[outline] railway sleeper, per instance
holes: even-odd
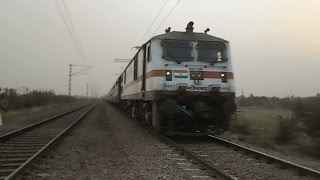
[[[7,164],[2,164],[0,165],[0,169],[15,169],[19,167],[20,165],[21,167],[21,163],[9,163]]]
[[[12,168],[10,169],[0,169],[0,176],[7,176],[11,174],[11,173],[15,171],[16,170]]]
[[[9,151],[11,150],[7,151],[9,150],[6,151],[0,150],[0,154],[17,154],[15,153],[20,154],[28,154],[35,153],[39,150],[25,150],[19,151],[15,150]]]

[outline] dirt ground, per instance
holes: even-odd
[[[183,175],[183,171],[179,169],[176,163],[164,156],[156,145],[159,141],[152,136],[144,129],[140,127],[133,121],[126,117],[113,107],[108,104],[101,102],[94,111],[89,114],[59,145],[57,149],[51,152],[49,156],[45,157],[36,164],[32,171],[25,175],[23,179],[182,179]]]

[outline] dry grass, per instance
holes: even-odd
[[[250,132],[248,136],[246,138],[251,142],[256,144],[265,145],[269,145],[273,143],[275,135],[276,135],[278,126],[278,122],[279,116],[286,117],[292,116],[292,112],[288,110],[275,109],[253,108],[240,108],[239,111],[237,121],[242,121],[249,125]]]
[[[266,148],[275,150],[281,152],[286,152],[290,151],[296,153],[301,153],[305,154],[314,155],[314,151],[315,143],[307,134],[297,129],[292,130],[296,132],[290,132],[290,138],[284,143],[279,143],[279,136],[283,135],[282,131],[281,127],[282,121],[289,120],[293,113],[289,110],[281,109],[268,109],[260,107],[250,108],[245,108],[240,108],[237,116],[231,120],[230,129],[233,132],[228,134],[229,137],[231,133],[234,138],[255,145]]]

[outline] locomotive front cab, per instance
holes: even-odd
[[[189,133],[196,133],[203,134],[208,133],[208,129],[213,128],[218,128],[227,129],[230,115],[235,111],[235,102],[234,104],[235,91],[229,45],[227,41],[203,33],[183,32],[170,32],[153,38],[152,45],[155,52],[153,56],[156,61],[153,66],[158,69],[163,69],[163,80],[155,82],[156,86],[161,89],[162,96],[159,100],[158,111],[161,116],[160,128],[170,135]]]
[[[225,44],[217,42],[199,42],[175,40],[162,40],[162,46],[163,52],[162,61],[164,65],[165,73],[165,81],[164,83],[165,91],[175,91],[182,90],[207,93],[214,92],[225,92],[227,93],[235,89],[234,88],[232,83],[233,79],[233,74],[227,57],[228,51]]]

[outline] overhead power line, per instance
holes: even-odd
[[[172,8],[166,17],[165,17],[161,23],[157,28],[152,34],[151,36],[153,36],[158,30],[166,20],[171,14],[177,6],[179,4],[180,0],[178,0],[174,7]]]
[[[58,0],[56,0],[56,4],[57,6],[64,23],[72,40],[74,46],[77,52],[82,59],[84,59],[84,58],[81,48],[76,39],[77,38],[75,34],[73,32],[72,28],[69,27],[71,26],[69,26],[65,16],[58,2]],[[72,22],[70,18],[69,20],[71,22]]]
[[[164,4],[163,4],[161,8],[156,15],[153,20],[146,32],[140,41],[140,45],[142,42],[150,31],[152,26],[153,26],[156,20],[162,11],[166,4],[167,4],[168,0],[166,0]]]
[[[82,52],[82,57],[83,55],[85,59],[86,57],[86,55],[84,50],[82,46],[82,44],[80,40],[77,32],[74,26],[74,23],[73,23],[69,12],[64,0],[62,0],[62,3],[66,13],[67,17],[67,19],[68,19],[70,23],[71,29],[72,30],[75,37],[76,42],[77,40],[78,46],[79,47],[81,54]]]

